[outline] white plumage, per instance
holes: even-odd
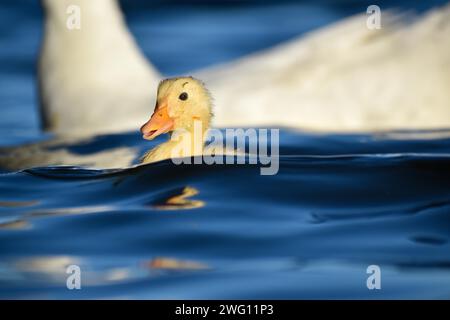
[[[359,131],[407,128],[441,128],[450,126],[450,5],[433,11],[410,23],[404,23],[387,12],[382,13],[382,29],[370,31],[366,26],[367,15],[363,14],[345,20],[268,50],[248,56],[233,62],[193,73],[207,84],[215,96],[214,124],[219,127],[232,126],[257,126],[276,125],[324,131]],[[44,0],[46,15],[45,37],[40,60],[39,76],[42,101],[42,114],[48,129],[67,134],[76,132],[89,133],[112,131],[137,130],[140,123],[152,112],[155,87],[161,77],[152,65],[144,59],[123,21],[122,15],[115,0]],[[72,31],[65,28],[66,6],[77,3],[82,11],[82,30]]]

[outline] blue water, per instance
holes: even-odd
[[[450,131],[346,135],[321,135],[283,129],[280,133],[280,169],[276,176],[261,176],[259,165],[175,165],[169,161],[142,166],[109,170],[53,166],[11,171],[4,169],[0,177],[0,298],[304,298],[450,298]],[[351,14],[364,11],[365,1],[274,2],[248,1],[223,1],[211,7],[200,1],[190,6],[173,0],[170,5],[135,0],[123,3],[130,25],[146,55],[166,74],[175,74],[231,59],[274,44]],[[4,147],[53,138],[40,132],[36,110],[33,73],[41,29],[41,15],[36,1],[2,1],[0,9],[0,145]],[[97,137],[51,148],[66,148],[76,155],[88,155],[118,147],[137,149],[135,162],[150,146],[135,132]],[[76,264],[82,271],[82,290],[67,290],[66,285],[66,266]],[[381,290],[367,290],[368,265],[378,265],[381,269]],[[389,6],[422,11],[435,2],[396,1]],[[158,39],[161,45],[154,48],[146,38]],[[233,28],[226,27],[231,20]]]

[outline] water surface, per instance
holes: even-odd
[[[258,165],[176,165],[168,161],[125,169],[97,170],[74,167],[43,167],[0,175],[0,253],[0,297],[5,298],[450,298],[450,139],[447,132],[437,132],[438,138],[429,139],[430,134],[350,135],[317,135],[281,130],[280,169],[276,176],[261,176]],[[73,263],[82,268],[82,291],[67,291],[65,268]],[[366,267],[374,264],[382,267],[382,291],[369,291],[366,286]],[[139,135],[124,134],[123,139],[145,152]],[[85,143],[74,147],[80,153],[96,144],[94,139],[90,145]],[[98,139],[105,144],[118,136],[104,136]]]

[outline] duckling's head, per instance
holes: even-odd
[[[212,102],[210,94],[202,82],[191,77],[183,77],[179,78],[173,78],[164,80],[158,85],[157,99],[154,112],[149,121],[144,124],[141,129],[144,139],[150,140],[164,133],[170,132],[175,130],[182,129],[189,131],[193,130],[195,121],[200,121],[204,130],[208,129],[211,120]]]

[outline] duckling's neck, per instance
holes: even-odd
[[[171,132],[169,141],[165,142],[146,153],[142,159],[143,164],[174,158],[182,158],[202,155],[204,150],[204,145],[208,128],[198,128],[195,125],[187,130],[184,129]]]

